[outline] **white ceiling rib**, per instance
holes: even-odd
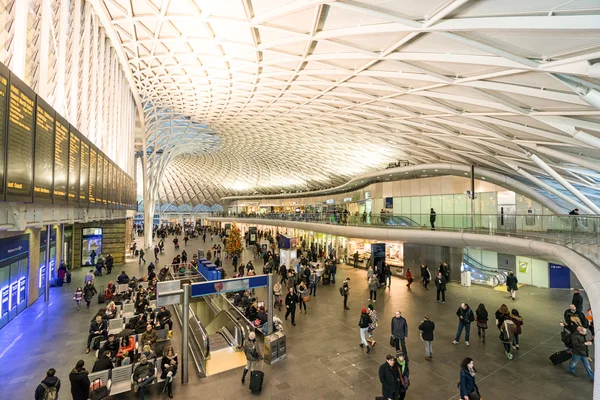
[[[576,84],[598,89],[600,82],[590,71],[590,60],[600,59],[600,5],[591,6],[583,0],[533,0],[522,2],[447,0],[338,0],[103,0],[103,10],[112,20],[111,37],[118,38],[145,110],[159,116],[161,123],[146,123],[146,142],[152,154],[150,164],[161,166],[159,191],[161,203],[214,205],[223,196],[258,193],[296,192],[340,185],[352,177],[385,167],[388,163],[402,159],[416,164],[443,161],[482,165],[521,178],[515,164],[547,182],[551,177],[530,156],[532,152],[570,184],[597,200],[598,168],[593,168],[600,158],[600,111],[583,100],[561,77],[574,78]],[[168,163],[155,162],[168,154]]]

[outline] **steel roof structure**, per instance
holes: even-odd
[[[214,204],[225,196],[307,191],[337,186],[358,175],[376,171],[400,159],[416,164],[445,162],[476,165],[515,177],[542,191],[571,197],[587,211],[600,214],[598,184],[600,176],[600,35],[600,3],[596,0],[530,0],[526,1],[410,0],[91,0],[95,10],[116,47],[144,116],[143,140],[148,201],[177,204]]]

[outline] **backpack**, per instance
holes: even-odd
[[[473,322],[474,320],[474,314],[472,310],[470,308],[469,310],[469,314],[468,318],[469,322]]]
[[[56,387],[54,386],[48,386],[43,383],[41,383],[41,385],[44,389],[44,391],[42,399],[45,400],[56,400],[58,397],[58,392]]]
[[[343,286],[339,288],[340,294],[342,296],[344,296],[344,290]]]
[[[561,333],[561,339],[567,348],[572,348],[573,346],[570,332],[567,331],[563,329],[563,330]]]

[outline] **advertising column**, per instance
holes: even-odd
[[[27,293],[29,262],[29,235],[22,235],[0,240],[0,329],[27,307]]]

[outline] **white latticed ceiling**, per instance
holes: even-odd
[[[600,89],[596,61],[600,60],[600,2],[596,0],[489,0],[485,1],[403,0],[324,1],[320,0],[93,0],[94,8],[109,21],[109,36],[119,42],[146,114],[145,129],[150,168],[160,164],[157,187],[161,203],[213,204],[225,195],[291,192],[335,186],[359,174],[386,167],[392,161],[407,160],[414,164],[440,162],[475,164],[526,179],[528,173],[545,180],[555,172],[594,201],[600,169],[600,111],[581,95]],[[160,115],[170,115],[179,121],[174,128],[152,122]],[[552,180],[546,181],[560,192],[566,192]],[[159,163],[170,152],[168,162]]]

